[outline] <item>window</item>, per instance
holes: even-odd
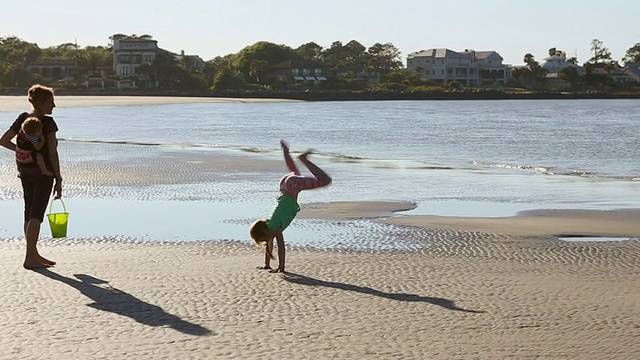
[[[430,70],[425,70],[425,74],[428,75],[430,75]]]
[[[299,69],[295,68],[297,69],[291,69],[291,73],[294,77],[295,76],[299,75]]]
[[[305,76],[309,76],[311,71],[309,70],[311,69],[303,69],[303,75]]]
[[[318,68],[317,67],[314,71],[314,74],[317,75],[322,75],[322,69]]]

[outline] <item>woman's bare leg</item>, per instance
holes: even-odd
[[[26,251],[25,260],[23,264],[23,268],[30,269],[43,268],[51,266],[56,263],[43,257],[38,253],[37,246],[40,230],[40,221],[37,219],[31,219],[24,224],[26,244]]]

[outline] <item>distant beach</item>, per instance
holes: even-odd
[[[52,239],[44,222],[41,252],[59,263],[49,270],[34,272],[21,269],[24,244],[21,232],[21,196],[10,152],[0,155],[0,195],[3,218],[0,222],[0,260],[4,267],[0,280],[5,318],[0,324],[0,359],[139,358],[179,359],[186,358],[324,358],[347,359],[362,358],[443,359],[555,358],[633,359],[640,351],[640,265],[640,211],[636,209],[541,209],[500,217],[409,215],[419,205],[394,193],[408,186],[412,195],[439,191],[462,193],[472,178],[476,187],[492,169],[456,169],[403,162],[402,168],[375,158],[361,165],[356,158],[317,154],[320,163],[335,172],[335,184],[325,190],[303,194],[302,211],[286,233],[288,274],[271,274],[255,268],[263,262],[263,250],[249,241],[246,228],[256,214],[269,212],[283,166],[278,150],[197,144],[133,141],[124,135],[138,133],[137,128],[121,129],[123,123],[115,123],[116,137],[76,135],[67,129],[60,144],[67,206],[70,212],[70,238]],[[57,96],[58,111],[79,107],[114,106],[112,121],[122,116],[122,106],[132,105],[141,125],[149,126],[141,105],[270,102],[283,100],[221,98]],[[612,194],[620,192],[621,184],[633,195],[635,180],[594,179],[569,176],[522,175],[508,172],[502,185],[489,178],[487,186],[511,189],[524,178],[526,188],[551,179],[547,189],[573,189],[568,197],[610,188]],[[84,125],[84,113],[67,110],[60,125],[90,128],[103,120],[104,112],[89,108],[98,120]],[[387,172],[393,181],[402,180],[402,187],[388,187],[385,199],[376,187],[356,201],[348,195],[372,183],[382,183]],[[270,113],[263,107],[233,107],[216,120],[241,113],[281,120],[280,112]],[[211,121],[211,134],[224,130],[251,137],[234,117],[227,124]],[[25,97],[0,97],[0,111],[15,112],[25,109]],[[188,111],[187,119],[203,109],[185,107],[170,113],[168,124],[179,111]],[[191,236],[189,240],[168,241],[170,231]],[[473,189],[469,193],[490,196],[487,188]],[[130,236],[141,228],[146,238]],[[306,108],[295,108],[296,115],[309,113]],[[296,243],[296,237],[310,239],[309,243]],[[419,186],[403,179],[415,180],[421,174]]]

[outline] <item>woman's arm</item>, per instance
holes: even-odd
[[[7,149],[15,152],[16,148],[16,144],[11,141],[16,135],[16,134],[13,130],[9,129],[1,136],[0,141],[0,146],[7,148]]]
[[[45,141],[47,148],[48,146],[49,155],[52,167],[52,171],[56,178],[61,178],[60,171],[59,161],[59,157],[57,149],[58,142],[56,137],[55,132],[53,132],[46,135],[46,141]]]
[[[45,144],[48,147],[50,160],[51,161],[52,169],[55,178],[55,182],[53,190],[55,194],[56,200],[62,196],[62,179],[60,171],[59,158],[57,148],[58,142],[54,131],[46,135],[46,139]]]

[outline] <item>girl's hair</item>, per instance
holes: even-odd
[[[28,100],[32,105],[35,103],[41,103],[53,97],[54,89],[40,84],[35,84],[29,88],[28,93]]]
[[[265,240],[265,239],[269,234],[270,232],[267,225],[267,221],[263,219],[255,221],[250,227],[249,232],[251,237],[256,244],[260,245],[266,242],[267,252],[272,259],[274,258],[273,253],[273,239]]]
[[[22,126],[22,130],[28,134],[31,135],[41,132],[43,127],[42,122],[36,117],[29,117],[23,122]]]

